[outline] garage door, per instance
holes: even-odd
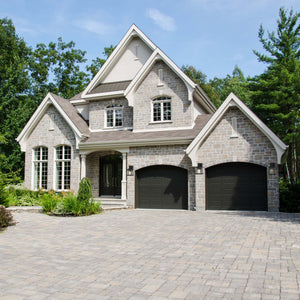
[[[187,170],[178,167],[162,165],[158,166],[152,166],[141,169],[136,172],[136,207],[143,208],[170,209],[188,209],[188,189]]]
[[[267,210],[267,189],[266,168],[258,165],[246,163],[227,163],[211,167],[206,169],[206,208],[209,210],[257,210],[262,211]]]

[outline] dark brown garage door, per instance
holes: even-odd
[[[211,167],[206,169],[206,208],[209,210],[254,210],[263,211],[267,210],[267,191],[266,168],[258,165],[247,163],[227,163]]]
[[[136,207],[141,208],[171,209],[188,209],[188,197],[187,170],[178,167],[161,165],[143,168],[137,171],[136,174]]]

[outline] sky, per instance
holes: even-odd
[[[231,73],[237,64],[246,76],[252,76],[261,74],[267,66],[258,61],[257,57],[253,54],[253,50],[263,51],[258,35],[259,26],[262,24],[266,31],[276,31],[280,7],[300,12],[300,0],[150,0],[116,0],[112,1],[94,0],[0,0],[0,18],[9,17],[13,22],[19,36],[23,37],[27,44],[33,47],[39,43],[47,44],[52,41],[57,41],[57,37],[62,37],[64,42],[74,41],[77,49],[85,50],[89,62],[97,56],[102,56],[104,47],[117,44],[122,38],[132,24],[136,24],[152,41],[180,67],[184,65],[191,65],[206,74],[208,79],[216,77],[222,78]]]

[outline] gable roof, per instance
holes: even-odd
[[[288,146],[283,143],[254,113],[233,93],[230,94],[218,109],[211,119],[207,123],[188,147],[186,152],[192,161],[192,165],[195,166],[197,165],[196,156],[197,151],[200,146],[206,138],[215,127],[225,113],[229,108],[234,106],[239,108],[244,114],[270,141],[273,145],[276,151],[277,155],[277,163],[280,164],[281,162],[281,158]]]
[[[134,24],[133,24],[124,36],[101,68],[83,92],[82,97],[83,99],[87,98],[96,97],[100,95],[102,93],[91,94],[91,91],[100,83],[107,71],[114,63],[119,57],[121,55],[122,51],[129,43],[133,37],[138,37],[153,51],[156,47],[157,46]]]
[[[89,129],[86,123],[80,116],[78,112],[74,106],[67,100],[60,97],[52,93],[48,93],[36,110],[23,129],[19,135],[16,139],[19,143],[22,151],[26,151],[26,143],[29,136],[33,129],[37,124],[40,120],[50,105],[53,105],[61,115],[71,128],[74,133],[76,140],[76,146],[78,149],[78,145],[81,139],[88,137],[90,133]]]

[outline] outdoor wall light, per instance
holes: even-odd
[[[274,163],[270,163],[269,168],[269,173],[270,175],[274,175],[276,171],[276,164]]]
[[[127,170],[127,174],[128,176],[132,176],[133,174],[133,166],[131,165],[129,165]]]
[[[202,163],[198,163],[196,168],[195,169],[195,173],[198,174],[203,174],[203,164]]]

